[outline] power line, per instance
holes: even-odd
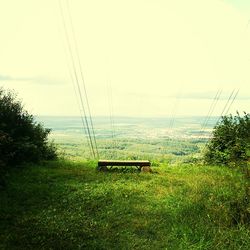
[[[77,41],[73,24],[72,16],[70,10],[69,1],[67,0],[67,9],[70,21],[70,25],[72,33],[76,52],[77,60],[80,72],[81,79],[84,91],[86,103],[87,105],[87,110],[90,122],[91,131],[94,139],[94,145],[96,152],[98,158],[99,158],[99,154],[97,146],[95,131],[94,129],[92,117],[90,109],[90,107],[87,93],[86,86],[84,79],[84,75],[83,74],[81,61],[80,59],[78,46]]]
[[[113,112],[114,114],[113,103],[113,99],[112,90],[110,85],[107,81],[107,94],[109,110],[109,115],[111,127],[111,133],[113,145],[113,150],[114,152],[117,144],[115,137],[115,133],[116,135],[115,131],[114,118]]]
[[[217,125],[219,121],[224,114],[225,110],[230,106],[228,106],[231,100],[234,93],[235,93],[235,89],[234,88],[232,92],[231,92],[229,97],[225,104],[221,113],[217,120],[215,125]],[[233,101],[235,99],[234,97]],[[235,96],[236,98],[236,95]]]
[[[236,91],[234,88],[232,92],[231,92],[229,97],[221,113],[221,114],[217,120],[215,126],[218,125],[218,124],[220,120],[224,115],[226,116],[237,96],[239,92],[239,89]],[[212,136],[212,134],[211,134],[209,138],[213,137]],[[233,94],[234,96],[232,99]],[[227,110],[226,112],[224,111]]]
[[[211,111],[213,108],[215,101],[216,100],[219,93],[219,90],[217,90],[215,97],[214,97],[209,109],[209,110],[203,121],[203,123],[201,125],[201,130],[203,130],[204,129],[208,119],[211,113]]]
[[[180,101],[180,92],[178,92],[178,95],[177,93],[176,98],[174,106],[172,110],[171,116],[169,124],[169,129],[173,130],[171,129],[173,129],[176,117],[176,113],[178,109]]]
[[[235,91],[235,90],[234,88],[230,95],[221,113],[220,117],[222,117],[223,116],[226,109],[227,108],[230,101]]]
[[[219,122],[222,116],[223,117],[224,115],[228,115],[227,114],[230,109],[230,108],[235,100],[238,94],[239,90],[238,88],[237,92],[234,88],[232,92],[231,92],[229,97],[224,106],[220,116],[218,118],[215,124],[215,126],[218,125]],[[226,112],[224,111],[227,110]],[[233,96],[234,94],[234,98]],[[211,135],[210,136],[211,138]]]
[[[63,40],[63,46],[65,54],[66,64],[70,78],[71,81],[73,86],[74,91],[76,98],[77,103],[80,113],[81,122],[83,127],[85,138],[86,136],[87,141],[87,145],[90,151],[90,154],[92,154],[92,150],[91,148],[89,139],[87,129],[85,124],[83,115],[82,114],[83,111],[82,111],[78,96],[76,86],[74,85],[76,85],[73,74],[71,70],[71,68],[69,62],[70,59],[68,58],[70,57],[67,52],[67,48],[65,38]]]
[[[77,91],[76,87],[74,83],[74,78],[70,69],[70,66],[68,62],[67,57],[66,59],[67,65],[71,81],[73,84],[74,92],[76,97],[78,108],[79,108],[81,121],[84,129],[85,135],[87,139],[87,143],[89,150],[90,148],[90,153],[92,153],[91,147],[88,135],[88,132],[85,125],[84,118],[82,114],[81,106],[78,98]],[[67,54],[66,52],[65,54]]]
[[[222,89],[218,89],[218,90],[210,106],[207,116],[206,116],[202,125],[201,131],[202,130],[203,132],[206,127],[211,117],[218,102],[220,98],[222,91]]]
[[[59,1],[60,11],[63,22],[63,25],[66,39],[70,56],[74,74],[75,82],[76,80],[77,89],[79,94],[80,102],[84,115],[84,119],[86,126],[87,131],[89,138],[91,149],[94,159],[96,155],[95,152],[91,135],[90,131],[86,114],[86,112],[82,96],[78,78],[77,71],[72,50],[68,32],[67,29],[65,17],[63,11],[62,5],[60,0]]]
[[[225,111],[225,115],[227,115],[231,107],[237,96],[239,92],[239,89],[238,89],[233,98],[230,104],[229,105],[229,106],[226,112]]]

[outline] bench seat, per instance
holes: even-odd
[[[151,165],[150,161],[146,160],[99,160],[98,163],[98,169],[100,170],[106,167],[121,166],[126,166],[124,167],[130,166],[134,166],[139,168],[140,170],[143,167],[150,167]]]

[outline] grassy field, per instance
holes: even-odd
[[[0,249],[249,249],[250,241],[250,233],[249,226],[243,220],[240,211],[244,196],[245,189],[244,180],[238,171],[222,167],[184,165],[178,166],[162,165],[153,168],[153,174],[140,173],[136,171],[122,171],[97,172],[95,168],[96,162],[55,161],[35,166],[27,166],[23,168],[10,170],[6,187],[0,191],[1,202],[0,211]]]

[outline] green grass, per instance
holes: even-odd
[[[27,166],[21,169],[14,169],[9,174],[6,187],[0,191],[1,204],[0,209],[0,249],[7,249],[249,249],[250,241],[249,225],[241,223],[236,204],[240,203],[244,194],[244,182],[242,176],[239,172],[222,167],[188,166],[169,166],[163,165],[153,168],[154,174],[144,174],[133,171],[96,172],[94,162],[57,161],[38,166]]]

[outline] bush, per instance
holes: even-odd
[[[0,168],[4,168],[21,164],[29,162],[38,162],[42,160],[48,160],[56,158],[56,149],[54,145],[48,141],[48,136],[51,130],[44,128],[41,124],[36,122],[33,116],[28,113],[23,107],[22,103],[18,100],[16,94],[9,91],[6,91],[0,88]]]
[[[206,147],[205,158],[206,162],[211,164],[237,164],[246,162],[248,159],[247,151],[249,150],[250,142],[250,114],[243,113],[245,114],[241,118],[238,112],[236,116],[228,115],[230,116],[223,116],[219,124],[215,126],[213,133],[212,139],[208,143]]]

